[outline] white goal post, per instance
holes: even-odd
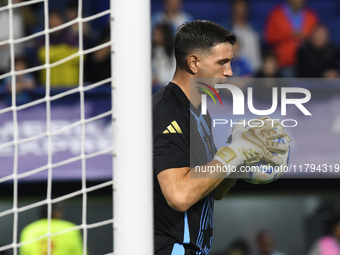
[[[116,255],[131,254],[153,254],[153,201],[152,192],[153,188],[152,175],[152,136],[151,107],[151,61],[150,16],[150,0],[111,0],[113,14],[111,24],[113,48],[112,69],[113,99],[114,171],[114,250]]]
[[[0,100],[0,186],[10,184],[10,192],[4,203],[0,197],[0,226],[7,230],[0,234],[0,253],[18,255],[23,246],[39,241],[46,241],[46,254],[53,255],[52,244],[54,236],[76,230],[82,232],[83,254],[86,255],[93,236],[91,231],[108,225],[110,235],[106,243],[113,249],[108,251],[111,255],[153,254],[153,173],[152,166],[151,43],[150,0],[107,0],[111,7],[85,17],[83,13],[85,4],[95,0],[78,0],[78,17],[50,29],[49,21],[53,0],[26,0],[17,2],[8,0],[8,4],[0,7],[0,14],[8,12],[8,38],[0,38],[0,47],[8,46],[10,58],[10,70],[0,74],[0,82],[10,79],[11,90],[8,94],[11,98],[8,104]],[[111,46],[111,77],[89,84],[84,81],[84,63],[91,53]],[[73,25],[78,25],[78,49],[73,53],[54,62],[50,56],[52,46],[50,44],[51,33],[67,28]],[[42,5],[41,12],[44,17],[39,30],[28,35],[14,36],[14,14],[22,8],[31,5]],[[31,45],[39,37],[44,37],[45,55],[45,62],[19,71],[15,69],[15,51],[19,44]],[[81,200],[76,217],[78,222],[71,228],[57,232],[52,232],[52,205],[59,202],[72,201]],[[83,25],[110,14],[111,39],[90,48],[85,45]],[[45,71],[46,85],[38,87],[32,94],[41,93],[37,97],[22,104],[17,102],[17,76]],[[59,92],[51,81],[51,69],[76,59],[79,63],[79,82]],[[89,193],[105,188],[110,189],[109,194],[113,196],[113,217],[110,213],[107,219],[98,212],[99,217],[92,220],[87,211],[91,211],[88,197]],[[47,234],[23,241],[19,240],[22,229],[37,219],[33,217],[27,220],[26,215],[34,215],[42,206],[47,207]],[[96,105],[89,102],[87,95],[95,96],[98,90],[106,96],[106,85],[111,83],[112,100],[108,97],[113,109],[102,109],[92,112]],[[41,188],[39,197],[21,199],[19,192],[22,183],[29,183],[31,190],[36,188],[34,182],[45,182],[47,188]],[[51,189],[57,180],[67,187],[69,179],[80,183],[74,190],[62,195],[54,196]],[[73,106],[55,105],[69,96],[77,99]],[[100,163],[104,157],[106,164],[105,173],[99,173],[104,167]],[[0,97],[6,93],[0,89]],[[112,117],[112,121],[106,121],[106,117]]]

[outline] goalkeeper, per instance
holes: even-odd
[[[221,199],[234,183],[236,179],[226,178],[229,173],[216,172],[209,178],[190,178],[190,171],[196,166],[211,166],[215,167],[232,166],[238,167],[243,164],[257,164],[261,159],[276,165],[281,163],[280,155],[288,149],[272,140],[285,135],[281,128],[275,129],[266,124],[261,127],[253,128],[247,131],[240,129],[232,134],[232,144],[228,147],[223,147],[217,152],[211,131],[211,119],[209,114],[202,116],[200,112],[200,94],[190,93],[190,78],[221,78],[224,82],[232,73],[230,62],[233,57],[232,47],[235,43],[236,39],[235,35],[214,22],[198,20],[181,25],[175,37],[174,47],[177,67],[172,81],[153,96],[153,126],[154,156],[154,222],[155,254],[162,255],[198,254],[203,255],[209,253],[212,245],[212,232],[214,199]],[[270,151],[279,153],[276,157]]]

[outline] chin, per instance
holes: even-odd
[[[215,84],[225,84],[227,82],[227,78],[225,77],[221,78],[215,78],[216,80]]]

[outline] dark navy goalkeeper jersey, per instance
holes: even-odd
[[[154,217],[155,255],[170,255],[209,254],[212,243],[213,213],[214,200],[212,193],[196,203],[184,213],[172,209],[167,203],[164,197],[157,179],[157,175],[164,170],[173,168],[192,167],[205,164],[211,160],[216,151],[211,132],[211,119],[209,115],[202,116],[199,110],[193,107],[188,99],[180,87],[173,83],[169,84],[153,95],[153,122],[154,192]],[[195,149],[190,150],[190,146]]]

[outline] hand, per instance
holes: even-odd
[[[288,146],[273,140],[285,137],[289,137],[283,130],[283,126],[278,122],[273,120],[268,117],[260,117],[257,122],[253,120],[252,125],[257,127],[251,127],[247,125],[245,121],[240,121],[235,124],[232,131],[232,142],[230,146],[226,147],[221,147],[219,151],[215,155],[214,159],[218,160],[225,166],[231,164],[237,167],[243,164],[250,165],[254,165],[262,161],[266,162],[273,165],[280,165],[284,163],[284,159],[279,155],[276,155],[272,153],[281,154],[285,154],[288,150]]]
[[[258,127],[253,127],[242,133],[242,138],[257,148],[258,149],[252,148],[259,154],[254,157],[248,156],[247,151],[245,153],[246,158],[244,163],[248,165],[253,165],[260,161],[256,159],[260,156],[260,160],[263,160],[268,163],[274,165],[282,165],[285,161],[278,155],[272,153],[280,154],[284,155],[288,150],[288,148],[286,144],[275,141],[274,140],[286,137],[290,137],[283,131],[283,126],[279,122],[271,120],[269,117],[263,117],[258,120],[262,120],[263,125]],[[245,144],[246,150],[249,148],[249,144]]]

